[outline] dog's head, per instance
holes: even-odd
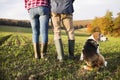
[[[100,36],[100,41],[107,41],[109,39],[107,37],[102,34]]]

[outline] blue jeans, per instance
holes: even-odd
[[[47,43],[48,41],[48,29],[49,17],[50,11],[48,7],[45,7],[41,6],[43,7],[38,7],[30,9],[29,12],[31,24],[32,30],[33,36],[32,34],[33,39],[33,43],[39,43],[39,35],[41,39],[41,43]]]

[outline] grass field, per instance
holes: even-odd
[[[105,58],[108,62],[108,66],[100,71],[95,71],[97,70],[91,71],[87,71],[83,70],[83,65],[86,63],[79,61],[79,59],[82,49],[83,45],[89,34],[84,30],[76,30],[75,33],[76,37],[75,46],[75,56],[76,56],[75,60],[72,60],[68,59],[68,53],[67,36],[65,35],[62,36],[64,51],[66,59],[65,61],[61,63],[57,61],[57,57],[56,59],[57,54],[55,48],[53,38],[53,33],[54,32],[50,31],[49,38],[48,50],[47,52],[48,56],[48,60],[46,61],[42,59],[38,60],[36,60],[32,57],[34,57],[32,44],[31,39],[32,35],[31,32],[27,32],[28,28],[24,28],[25,31],[17,31],[21,29],[17,28],[14,30],[12,29],[16,27],[5,27],[1,29],[1,25],[0,28],[0,80],[29,80],[32,76],[36,78],[33,80],[119,80],[120,78],[120,38],[107,37],[110,39],[108,41],[104,42],[100,42],[100,51],[101,53]],[[65,34],[64,30],[62,33]],[[9,32],[10,28],[12,30]]]
[[[25,28],[16,26],[12,27],[14,26],[8,26],[0,25],[0,31],[4,32],[2,31],[7,32],[18,32],[27,33],[31,33],[31,31],[32,33],[31,28]]]

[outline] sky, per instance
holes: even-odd
[[[73,18],[75,20],[81,20],[94,19],[96,17],[100,17],[104,16],[107,10],[111,11],[113,13],[113,17],[116,17],[118,12],[120,12],[120,0],[75,0],[74,4],[72,5],[74,5],[74,9]],[[0,0],[0,18],[16,19],[21,20],[29,20],[29,15],[27,11],[24,7],[24,0]]]

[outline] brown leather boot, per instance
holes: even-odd
[[[34,53],[36,59],[40,59],[40,48],[39,43],[33,43]]]
[[[46,59],[46,55],[48,43],[44,43],[44,45],[42,42],[41,47],[41,58],[42,58]]]

